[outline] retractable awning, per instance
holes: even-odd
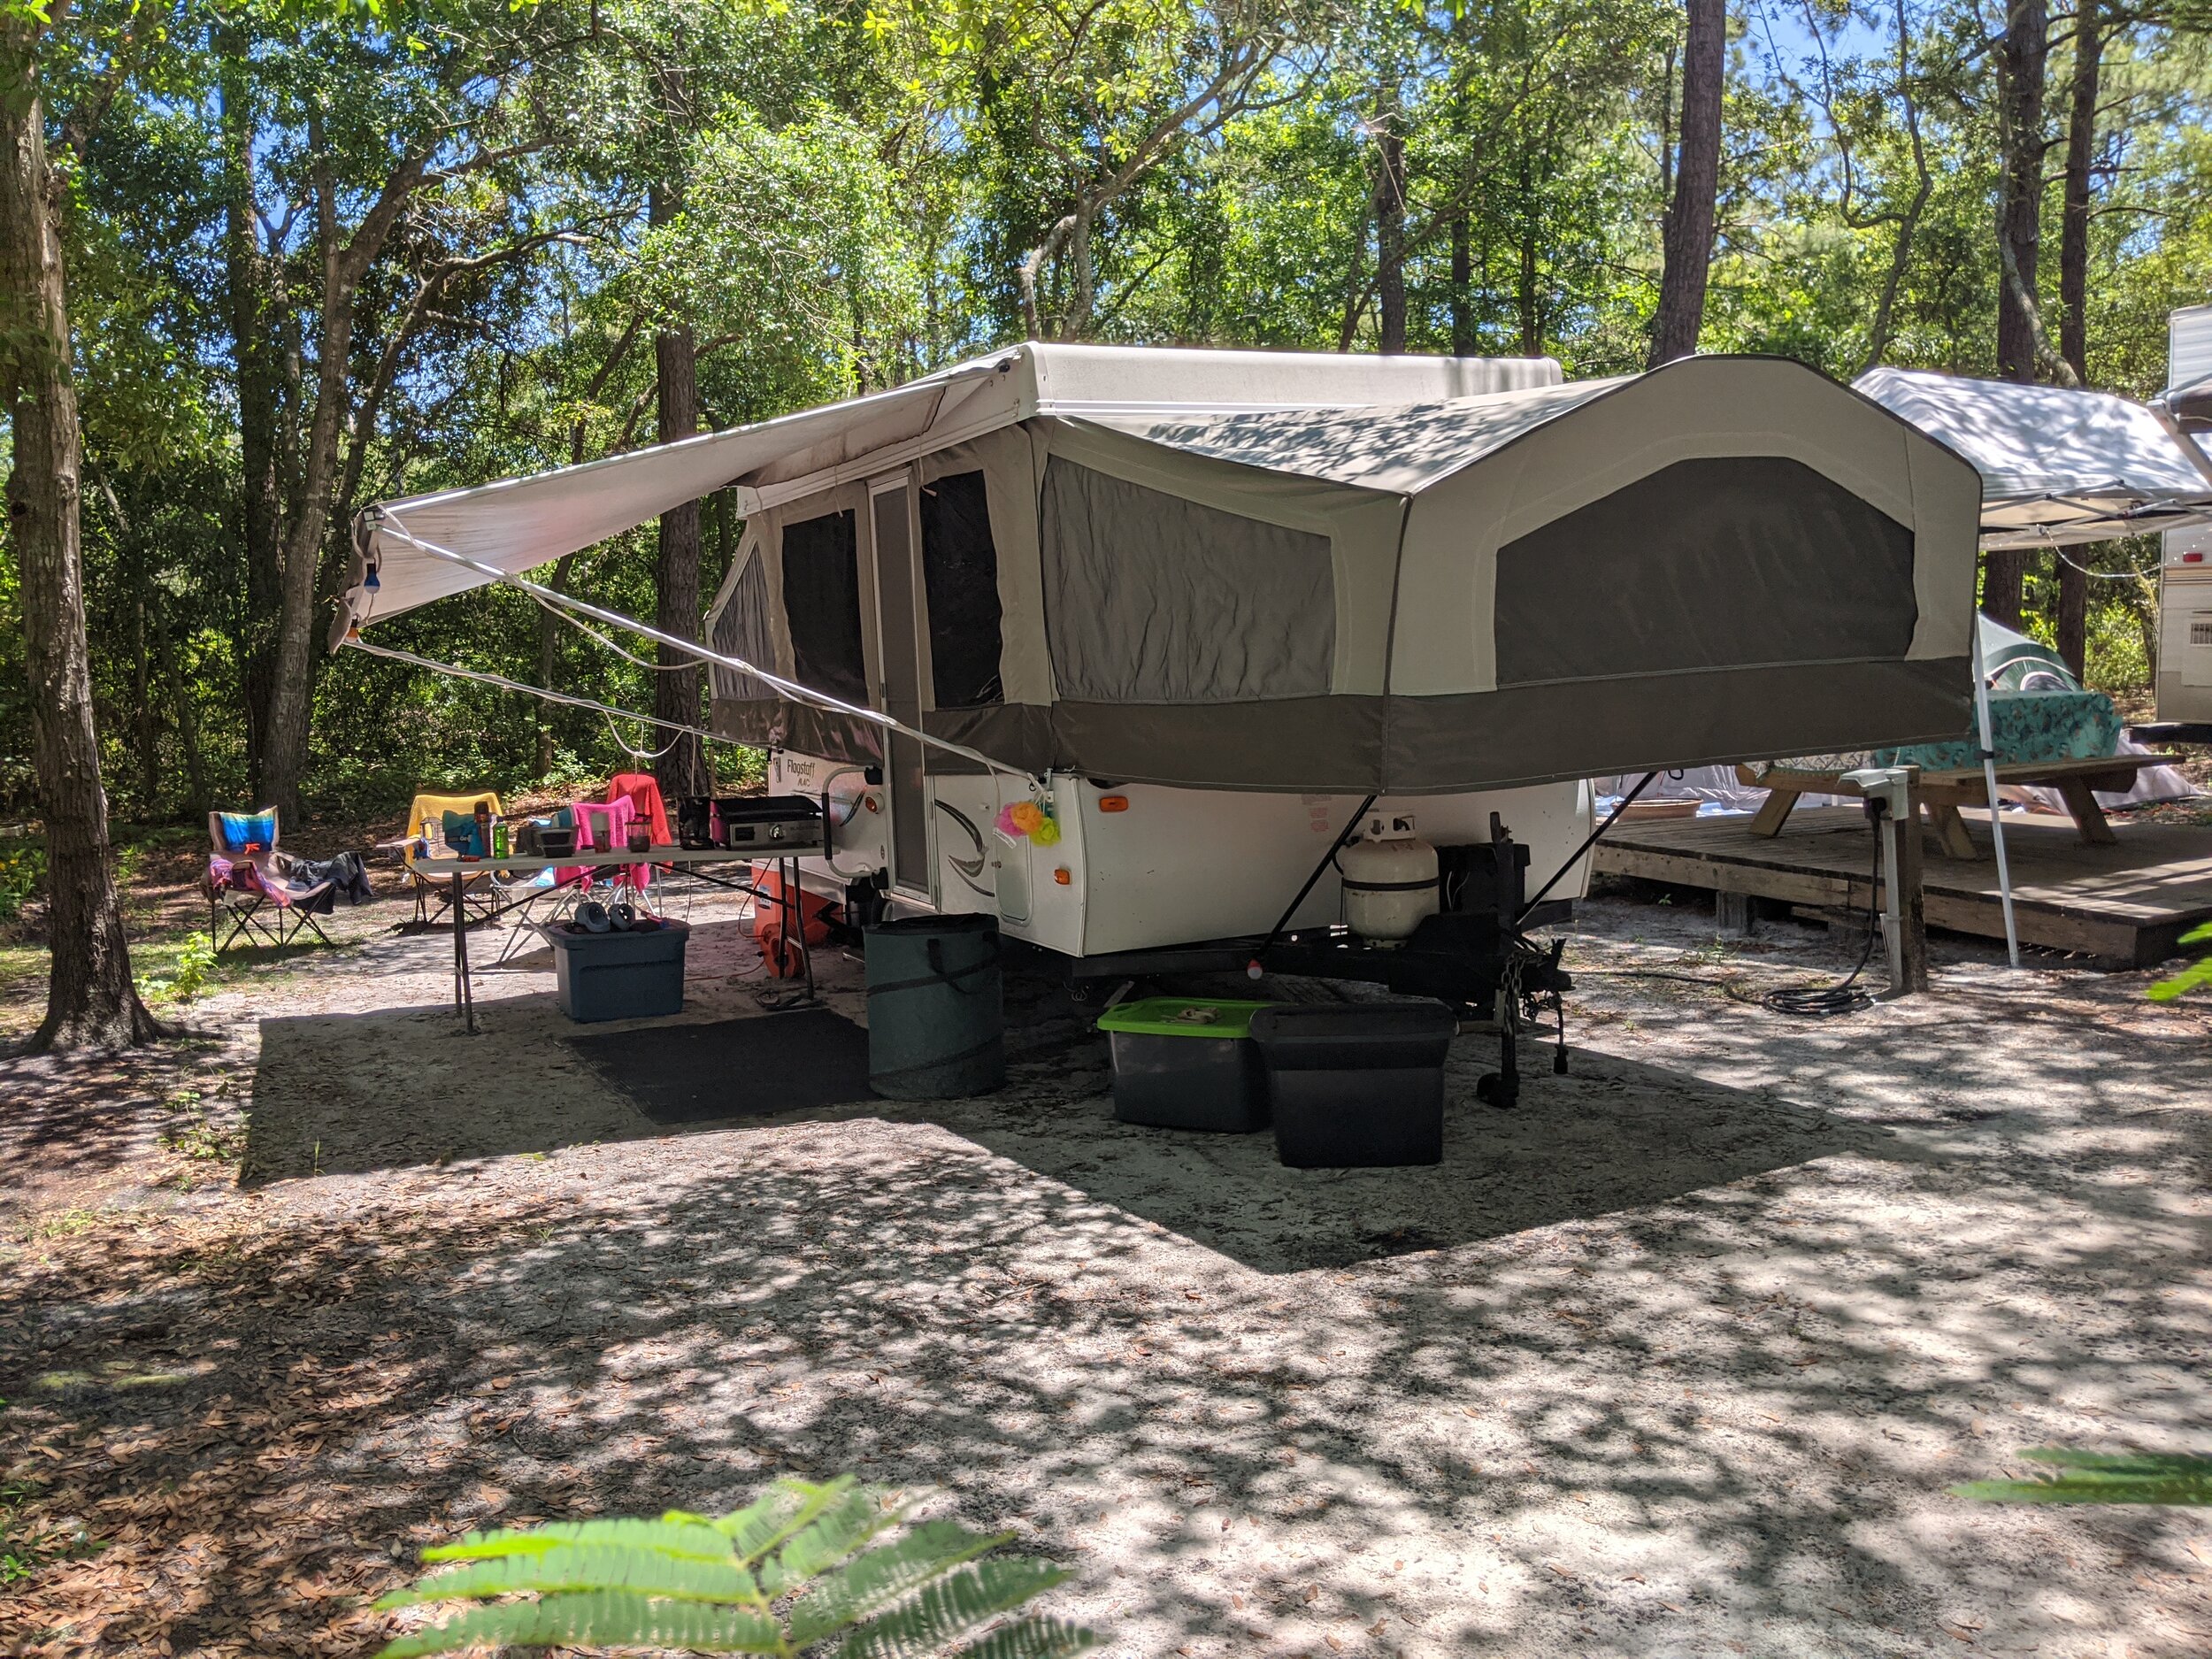
[[[515,575],[606,539],[782,462],[812,471],[920,436],[959,399],[960,388],[945,374],[877,395],[530,477],[378,503],[356,521],[354,569],[330,641],[334,649],[350,629],[484,584],[492,578],[419,547],[424,542]]]
[[[1965,457],[1983,476],[1982,545],[1994,549],[2052,547],[2212,523],[2212,477],[2181,448],[2184,442],[2148,408],[2115,395],[2070,388],[2028,385],[1879,367],[1860,377],[1854,388]]]

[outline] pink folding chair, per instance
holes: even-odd
[[[576,822],[578,850],[604,851],[626,849],[630,826],[637,813],[634,804],[627,796],[606,803],[577,802],[572,809]],[[643,902],[651,876],[651,865],[643,864],[615,867],[609,879],[617,890],[625,890],[633,902]],[[580,878],[580,885],[588,886],[591,877],[603,873],[588,866],[564,867],[559,872],[559,880]]]

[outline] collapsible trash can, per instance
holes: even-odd
[[[880,1096],[900,1099],[958,1099],[1002,1087],[1005,1075],[1000,941],[996,918],[982,915],[916,918],[875,923],[864,928],[871,1087]]]
[[[1110,1038],[1115,1115],[1121,1122],[1150,1126],[1237,1133],[1262,1130],[1269,1124],[1265,1074],[1247,1027],[1264,1002],[1164,997],[1119,1003],[1097,1022]]]
[[[655,927],[595,933],[558,926],[546,931],[555,955],[557,1002],[563,1012],[580,1023],[670,1015],[681,1012],[688,926],[683,922],[666,921]]]
[[[1457,1022],[1451,1010],[1435,1002],[1268,1006],[1253,1016],[1248,1028],[1266,1070],[1279,1155],[1283,1164],[1304,1168],[1379,1167],[1438,1164],[1442,1158],[1443,1065]]]

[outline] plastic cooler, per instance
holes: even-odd
[[[1442,1160],[1443,1064],[1457,1024],[1454,1011],[1437,1002],[1269,1006],[1253,1016],[1248,1029],[1267,1073],[1279,1155],[1285,1165],[1305,1168],[1381,1167],[1438,1164]]]
[[[569,931],[566,926],[552,927],[545,933],[555,953],[558,1006],[571,1019],[586,1022],[672,1015],[681,1012],[688,926],[672,920],[652,928],[601,933]]]
[[[1269,1004],[1263,1002],[1160,997],[1118,1004],[1100,1018],[1099,1028],[1110,1034],[1116,1117],[1122,1122],[1151,1126],[1237,1133],[1263,1129],[1270,1123],[1264,1075],[1248,1033],[1249,1022]]]

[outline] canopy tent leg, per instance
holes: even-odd
[[[2022,966],[1996,772],[1992,720],[1979,618],[1977,614],[1972,631],[1971,656],[1980,750],[1985,776],[2009,965],[2016,970]]]

